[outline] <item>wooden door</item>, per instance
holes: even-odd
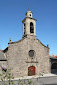
[[[29,68],[28,66],[28,76],[36,75],[35,74],[35,67],[34,66],[30,66]]]

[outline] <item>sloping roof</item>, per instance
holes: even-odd
[[[56,58],[57,58],[57,55],[53,56]]]
[[[53,57],[51,57],[49,58],[53,61],[56,60],[57,62],[57,58]]]
[[[3,50],[0,50],[1,53]]]
[[[8,47],[4,49],[3,52],[4,53],[8,51]]]
[[[24,40],[24,38],[22,38],[22,39],[14,42],[10,42],[7,44],[12,44],[20,42]]]
[[[32,19],[36,21],[38,21],[36,19],[29,17],[25,17],[22,22],[22,23],[28,18]]]
[[[37,39],[43,46],[50,49],[48,45],[48,43],[46,47],[39,39]]]
[[[22,39],[14,42],[10,42],[7,44],[12,44],[20,42],[24,40],[26,38],[22,38]],[[39,39],[35,39],[38,40],[44,47],[49,48],[49,46],[46,46],[43,44],[42,43]],[[8,51],[8,46],[7,49]],[[3,52],[4,52],[4,51],[3,50]]]
[[[6,58],[6,55],[2,52],[0,52],[0,61],[8,60]]]
[[[51,54],[53,55],[50,55],[51,58],[57,58],[57,55]]]

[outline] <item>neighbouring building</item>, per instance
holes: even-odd
[[[0,50],[0,52],[3,52],[3,50]]]
[[[57,55],[51,55],[50,59],[51,65],[51,73],[53,73],[57,74]]]
[[[14,75],[14,77],[25,76],[40,75],[38,74],[43,73],[47,74],[51,72],[51,62],[49,52],[49,47],[48,45],[46,46],[41,43],[39,39],[36,39],[36,19],[33,18],[33,14],[29,9],[26,14],[26,16],[23,20],[22,22],[23,24],[23,34],[22,39],[15,42],[12,42],[10,38],[10,43],[9,41],[8,46],[3,52],[2,54],[1,52],[1,57],[3,54],[3,58],[2,56],[0,60],[0,65],[6,67],[8,69],[10,68],[11,69],[11,73],[15,74]],[[0,70],[1,72],[1,67]]]

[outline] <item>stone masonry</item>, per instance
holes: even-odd
[[[49,49],[48,45],[46,46],[41,43],[39,39],[36,39],[36,20],[32,18],[32,12],[30,11],[29,10],[26,14],[26,18],[22,21],[23,23],[23,38],[20,40],[15,42],[11,42],[11,39],[8,46],[7,52],[5,52],[7,60],[7,69],[11,68],[9,69],[11,69],[11,73],[13,73],[14,77],[24,76],[28,76],[28,67],[33,66],[35,67],[35,75],[37,75],[44,72],[45,73],[50,73],[50,63],[49,58],[50,60],[49,53]],[[29,23],[30,23],[31,22],[33,22],[34,26],[34,32],[32,33],[30,33],[30,29],[29,31],[30,27]],[[32,50],[34,50],[34,55],[32,59],[29,55],[29,51]],[[26,25],[26,30],[24,35],[24,29],[25,31],[24,26],[24,22]]]
[[[11,68],[12,74],[13,72],[15,77],[22,76],[27,76],[28,74],[28,67],[33,65],[34,66],[36,67],[36,75],[42,72],[43,73],[44,72],[45,73],[49,73],[50,71],[49,55],[49,48],[45,46],[37,39],[32,36],[29,36],[29,38],[25,38],[16,42],[13,42],[9,43],[7,55],[8,64],[8,68]],[[28,54],[29,50],[31,50],[32,48],[35,52],[35,56],[34,56],[32,61],[30,57]],[[33,63],[31,63],[27,63],[30,62],[33,61]],[[34,63],[35,62],[37,61],[39,63]]]

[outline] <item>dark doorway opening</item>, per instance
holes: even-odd
[[[57,63],[53,63],[51,66],[51,72],[57,74]]]

